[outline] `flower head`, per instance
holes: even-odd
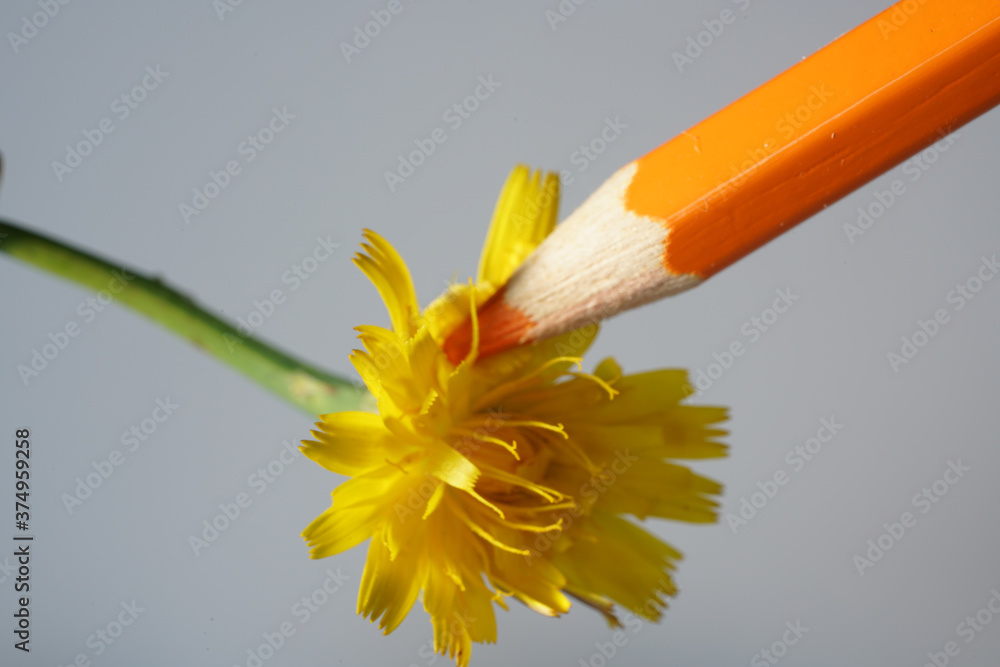
[[[625,376],[612,358],[601,362],[592,373],[581,373],[581,357],[598,331],[595,324],[558,337],[477,360],[475,309],[488,300],[554,227],[558,197],[558,177],[540,178],[521,166],[512,173],[499,200],[481,260],[477,284],[456,285],[421,313],[406,264],[386,241],[370,230],[355,262],[373,282],[387,305],[393,328],[358,326],[364,349],[350,358],[378,402],[378,414],[346,412],[323,415],[312,440],[303,442],[303,452],[320,465],[351,478],[332,491],[333,504],[303,531],[314,559],[336,554],[371,538],[357,608],[387,633],[397,628],[420,594],[433,623],[435,650],[468,665],[472,643],[496,641],[494,603],[505,609],[509,596],[548,617],[568,612],[572,597],[600,611],[614,625],[616,603],[651,621],[659,618],[667,597],[677,593],[669,573],[681,554],[627,518],[661,517],[694,522],[715,522],[719,484],[670,461],[724,456],[718,424],[726,418],[725,409],[682,404],[689,391],[684,370],[664,370]],[[473,316],[471,352],[459,364],[452,363],[442,349],[444,338],[468,316]]]

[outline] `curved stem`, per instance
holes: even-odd
[[[90,288],[112,292],[116,300],[151,319],[222,362],[234,368],[269,390],[312,415],[348,410],[374,410],[374,402],[370,394],[350,381],[307,364],[258,339],[250,333],[246,335],[158,279],[145,276],[138,272],[0,218],[0,251],[34,266]]]

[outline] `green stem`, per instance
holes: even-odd
[[[0,218],[0,250],[34,266],[93,289],[106,291],[121,303],[144,315],[244,374],[269,390],[312,415],[348,410],[374,410],[374,402],[370,394],[350,381],[311,366],[257,339],[254,335],[244,336],[236,328],[200,307],[190,299],[157,279],[144,276],[137,272]]]

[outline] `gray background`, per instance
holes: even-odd
[[[411,2],[348,64],[339,46],[387,2],[244,2],[221,18],[208,0],[185,3],[123,2],[69,3],[16,54],[6,37],[0,47],[0,145],[6,161],[0,213],[165,278],[229,317],[246,316],[274,288],[288,297],[255,334],[345,375],[356,325],[389,321],[375,291],[349,261],[364,226],[379,230],[408,260],[422,304],[474,272],[492,207],[508,170],[517,162],[571,172],[561,209],[564,216],[614,171],[793,64],[888,5],[887,1],[585,2],[553,31],[545,16],[558,2]],[[614,354],[628,371],[677,366],[704,370],[735,340],[748,349],[697,401],[731,406],[731,457],[695,466],[726,484],[724,511],[736,513],[758,484],[783,469],[790,480],[742,529],[652,521],[650,527],[687,554],[675,578],[682,590],[660,625],[644,624],[614,656],[614,665],[766,665],[759,653],[780,639],[788,621],[809,629],[779,662],[789,665],[922,665],[951,640],[962,650],[951,665],[994,665],[1000,652],[1000,618],[965,640],[957,626],[986,605],[1000,578],[997,334],[1000,281],[991,282],[959,312],[946,295],[1000,249],[996,156],[1000,150],[1000,115],[993,111],[967,126],[916,183],[900,166],[694,290],[608,321],[587,362]],[[430,624],[420,605],[388,639],[354,611],[365,548],[312,562],[298,533],[325,508],[338,478],[300,456],[258,494],[247,478],[277,458],[283,444],[306,437],[313,420],[138,316],[112,305],[87,323],[76,308],[91,293],[1,257],[3,344],[0,350],[0,432],[33,431],[33,649],[29,657],[11,649],[12,581],[0,581],[4,664],[65,665],[82,653],[96,665],[244,665],[263,634],[290,620],[297,631],[265,665],[429,665]],[[600,616],[583,607],[560,619],[544,619],[517,604],[498,618],[500,643],[474,646],[473,665],[602,665],[596,646],[612,636]],[[151,416],[158,398],[181,406],[72,514],[60,498],[120,445],[120,434]],[[449,137],[406,182],[390,193],[382,174],[439,126]],[[243,491],[253,502],[211,546],[195,556],[187,539]],[[177,208],[232,158],[243,171],[188,225]],[[886,357],[941,307],[951,318],[913,360],[893,373]],[[82,332],[27,387],[16,370],[71,320]],[[115,130],[60,183],[51,164],[107,116]],[[726,7],[739,17],[681,73],[671,57]],[[907,510],[917,523],[861,577],[853,559]],[[897,178],[907,191],[852,245],[843,228]],[[246,164],[236,147],[283,107],[296,116],[256,160]],[[280,278],[327,236],[342,246],[295,292]],[[133,600],[145,611],[100,657],[86,640]],[[790,289],[799,301],[754,343],[740,329],[772,304],[775,289]],[[489,74],[502,85],[455,130],[441,116]],[[122,121],[110,105],[157,65],[170,75]],[[971,469],[924,515],[911,499],[957,460]],[[798,472],[784,457],[832,417],[845,426]],[[599,135],[608,116],[629,127],[582,172],[572,153]],[[328,567],[348,580],[305,624],[291,609],[323,584]],[[3,2],[0,25],[5,35],[40,8],[34,1]],[[5,507],[13,494],[11,473],[0,478]],[[12,469],[13,451],[5,446],[0,470]],[[0,538],[14,532],[5,513]]]

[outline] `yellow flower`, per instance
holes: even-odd
[[[357,327],[366,351],[355,351],[351,359],[378,402],[379,414],[346,412],[323,415],[310,441],[303,441],[303,453],[327,469],[351,478],[332,491],[333,505],[303,531],[314,559],[334,555],[371,538],[357,608],[388,634],[400,624],[420,594],[433,623],[435,650],[467,666],[472,642],[495,642],[496,630],[493,602],[506,610],[505,598],[513,597],[539,613],[555,617],[570,610],[570,596],[600,611],[615,626],[614,603],[654,621],[675,589],[669,573],[681,554],[625,517],[659,517],[695,522],[714,522],[720,485],[668,460],[724,456],[726,447],[716,439],[726,433],[715,426],[727,417],[724,408],[691,406],[681,403],[689,391],[684,370],[664,370],[626,376],[611,358],[600,363],[591,375],[574,370],[598,330],[596,325],[477,361],[478,326],[473,319],[473,343],[468,358],[455,366],[442,351],[443,338],[498,289],[555,225],[559,182],[553,173],[542,179],[520,166],[510,176],[499,199],[481,261],[477,285],[454,286],[421,314],[406,264],[386,241],[370,230],[355,262],[372,281],[388,307],[393,330],[372,326]]]

